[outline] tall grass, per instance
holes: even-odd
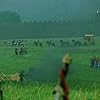
[[[4,100],[53,100],[53,96],[52,93],[54,86],[54,84],[48,83],[50,84],[46,83],[40,84],[37,82],[33,83],[28,83],[24,84],[20,83],[7,83],[3,85]],[[91,90],[87,88],[88,89],[81,89],[80,87],[76,88],[70,90],[70,94],[69,96],[70,100],[100,100],[100,89],[98,89],[95,85],[95,88],[91,88]]]

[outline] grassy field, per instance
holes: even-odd
[[[60,47],[58,41],[61,39],[51,39],[54,41],[58,44],[56,47],[47,47],[45,43],[46,40],[51,40],[49,39],[38,39],[43,42],[44,42],[44,47],[34,47],[32,43],[33,40],[27,40],[27,45],[28,53],[24,55],[15,55],[14,51],[14,47],[12,47],[7,44],[5,44],[5,41],[9,41],[10,40],[0,41],[0,73],[4,73],[7,74],[19,72],[22,70],[26,71],[25,72],[25,76],[26,80],[23,84],[18,82],[7,82],[2,85],[2,89],[4,90],[4,100],[53,100],[52,93],[54,87],[56,83],[57,78],[59,69],[62,67],[61,58],[62,60],[63,55],[67,52],[71,53],[73,57],[73,61],[70,67],[70,71],[67,79],[70,89],[70,94],[69,96],[70,100],[99,100],[100,98],[100,67],[99,69],[93,68],[92,70],[89,66],[89,60],[91,56],[99,56],[100,58],[100,49],[99,44],[100,46],[99,40],[100,38],[95,38],[95,41],[96,45],[94,46],[85,46],[77,47],[73,46],[69,47]],[[65,39],[64,37],[64,40],[71,40],[69,39]]]

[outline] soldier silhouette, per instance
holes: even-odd
[[[72,62],[72,58],[70,54],[67,54],[64,56],[62,61],[63,61],[63,64],[64,64],[63,68],[62,67],[59,74],[59,84],[55,87],[55,89],[54,89],[53,94],[55,94],[56,95],[54,100],[60,100],[61,96],[63,100],[70,100],[68,99],[68,95],[69,95],[69,89],[68,89],[68,85],[67,86],[66,78],[68,74],[68,71],[69,71],[69,66],[71,63]],[[56,99],[59,98],[59,99]],[[60,96],[58,97],[58,96]]]

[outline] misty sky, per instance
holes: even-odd
[[[23,20],[56,20],[54,19],[59,20],[59,19],[62,20],[66,20],[64,19],[68,20],[81,19],[88,19],[96,15],[96,11],[100,9],[100,0],[0,0],[0,11],[5,10],[9,10],[18,12],[21,16]]]

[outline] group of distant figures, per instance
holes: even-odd
[[[93,56],[95,57],[91,57],[90,60],[90,67],[93,68],[100,68],[100,57],[99,57]]]
[[[25,46],[25,42],[21,40],[16,40],[18,41],[12,40],[11,42],[11,46],[14,47],[15,47],[15,54],[18,55],[26,54],[27,52],[27,50]]]
[[[33,44],[34,46],[39,47],[37,46],[43,47],[43,43],[41,41],[37,40],[38,41],[34,41]],[[51,39],[50,41],[46,41],[47,46],[49,47],[52,46],[50,47],[55,47],[56,46],[56,42],[55,44]]]
[[[44,47],[72,47],[73,46],[78,47],[83,46],[87,46],[87,43],[85,42],[80,41],[72,39],[73,40],[62,40],[64,39],[56,40],[51,40],[53,39],[44,41],[38,40],[33,40],[30,42],[29,40],[29,42],[26,40],[13,40],[7,43],[9,44],[9,45],[15,48],[15,54],[18,55],[26,54],[27,53],[27,49],[26,46],[41,47],[41,48]]]
[[[16,46],[14,47],[20,46],[24,46],[25,44],[25,42],[21,40],[16,40],[18,41],[12,40],[11,42],[11,46]]]
[[[41,47],[45,46],[52,47],[61,46],[61,47],[65,46],[63,47],[68,46],[87,46],[88,45],[84,40],[82,43],[82,41],[71,39],[73,40],[65,40],[62,39],[58,40],[53,40],[55,41],[51,40],[42,41],[40,40],[32,40],[32,43],[29,44],[28,42],[28,45],[32,44],[34,47]],[[13,41],[9,42],[10,45],[15,47],[24,46],[27,44],[27,39],[26,41],[24,40],[11,40]]]
[[[15,54],[18,55],[22,55],[27,53],[27,48],[23,47],[19,47],[21,48],[16,47],[15,50]]]
[[[47,40],[45,43],[48,47],[54,47],[59,46],[63,47],[68,46],[85,46],[89,45],[85,42],[81,43],[83,42],[76,40],[67,41],[69,40],[58,40],[57,42],[52,40]],[[33,44],[35,47],[39,47],[37,46],[43,47],[44,43],[40,41],[38,40],[36,41],[34,41]]]

